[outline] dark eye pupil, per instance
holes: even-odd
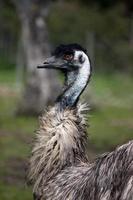
[[[69,59],[70,57],[70,55],[66,55],[66,59]]]
[[[71,60],[73,57],[73,55],[64,55],[64,59],[67,60]]]

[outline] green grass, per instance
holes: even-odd
[[[18,98],[16,96],[6,97],[8,96],[4,97],[2,97],[4,96],[0,97],[0,129],[3,130],[14,132],[22,132],[27,134],[33,132],[34,128],[35,128],[37,119],[33,118],[35,117],[30,117],[18,116],[15,114],[18,102]]]
[[[90,132],[90,139],[93,147],[98,151],[106,151],[114,149],[115,146],[122,144],[127,141],[133,138],[133,111],[132,113],[133,105],[133,80],[131,76],[126,74],[103,75],[94,75],[94,79],[92,81],[90,90],[92,101],[94,105],[94,111],[91,112],[91,116],[89,119],[90,123],[90,127],[87,132]]]
[[[95,111],[96,112],[93,112],[91,117],[90,118],[90,127],[88,130],[89,133],[90,131],[90,139],[93,146],[97,151],[109,151],[113,149],[118,145],[122,144],[127,141],[131,139],[133,139],[133,114],[131,111],[131,109],[122,108],[110,107],[106,107]]]
[[[14,70],[8,70],[10,69],[5,70],[1,69],[3,70],[0,70],[0,85],[7,85],[11,86],[15,84],[16,77],[14,76],[16,75]]]
[[[32,195],[31,188],[26,186],[25,174],[25,165],[27,165],[27,161],[31,151],[31,146],[32,140],[35,136],[34,131],[37,127],[37,118],[32,117],[16,116],[15,113],[16,107],[17,107],[20,94],[17,89],[15,85],[15,72],[9,70],[5,71],[4,70],[0,72],[0,89],[2,89],[2,92],[0,92],[0,149],[1,152],[0,157],[0,199],[5,200],[32,200]],[[127,141],[133,138],[133,114],[132,110],[133,106],[133,80],[130,76],[122,74],[117,74],[115,75],[94,75],[92,79],[91,86],[89,89],[93,109],[90,112],[89,122],[90,126],[88,129],[92,151],[96,151],[97,153],[107,151],[114,149],[116,145],[122,144]],[[88,97],[88,90],[86,94]]]
[[[17,186],[17,187],[12,185],[2,184],[4,183],[0,182],[0,196],[1,200],[23,200],[21,199],[26,200],[31,200],[33,199],[31,193],[33,192],[26,187],[22,186]]]
[[[32,140],[35,136],[34,131],[37,126],[37,119],[32,117],[16,116],[15,112],[19,101],[18,97],[19,93],[16,87],[15,82],[15,71],[6,70],[5,72],[3,69],[0,73],[0,130],[0,147],[1,151],[0,160],[0,199],[5,200],[22,200],[20,199],[31,200],[32,198],[32,193],[30,188],[26,186],[26,171],[25,166],[27,165],[27,161],[31,151]]]
[[[128,74],[117,74],[119,73],[112,75],[103,74],[97,75],[94,74],[94,76],[92,79],[91,86],[91,90],[93,102],[102,106],[102,107],[109,106],[124,108],[122,107],[131,108],[133,107],[133,77]]]

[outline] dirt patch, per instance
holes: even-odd
[[[12,156],[7,159],[3,161],[0,162],[0,180],[4,183],[10,185],[25,185],[27,183],[28,165],[28,158],[26,159],[27,158],[15,157]],[[15,132],[11,132],[0,130],[0,138],[4,138],[3,139],[10,137],[11,135],[16,138],[23,143],[28,145],[29,146],[30,146],[32,138],[28,135],[21,133]]]
[[[0,86],[0,96],[3,97],[8,96],[12,97],[17,96],[17,91],[14,91],[16,90],[7,86]]]
[[[129,128],[132,129],[133,129],[133,120],[131,119],[114,119],[116,120],[112,120],[111,123],[112,126],[116,126],[117,128],[117,126],[122,127],[124,126]]]
[[[4,182],[6,184],[18,185],[22,185],[26,184],[27,180],[28,166],[28,160],[16,157],[11,157],[13,158],[9,158],[4,164],[5,167],[4,174],[1,174],[0,178],[2,182]]]
[[[0,137],[4,137],[13,136],[24,143],[28,144],[32,144],[33,142],[33,137],[32,137],[29,135],[27,134],[26,136],[26,133],[18,132],[20,133],[16,132],[11,132],[3,130],[0,130]]]

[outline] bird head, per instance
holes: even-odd
[[[89,62],[89,57],[88,59],[87,51],[78,44],[69,44],[67,45],[59,45],[53,52],[51,57],[45,60],[45,63],[44,61],[43,65],[38,66],[38,68],[58,69],[62,71],[71,72],[69,71],[74,71],[82,67],[85,63],[85,62]]]
[[[90,79],[91,75],[91,67],[89,58],[87,54],[87,51],[79,45],[77,44],[70,44],[66,45],[61,45],[56,48],[53,52],[51,57],[45,60],[44,64],[40,66],[37,67],[40,68],[57,69],[62,71],[65,72],[65,82],[63,87],[63,91],[59,97],[57,98],[56,102],[59,107],[59,108],[64,109],[67,107],[72,107],[76,105],[80,96],[86,87]]]

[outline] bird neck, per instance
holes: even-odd
[[[69,72],[67,75],[65,83],[65,88],[64,86],[63,92],[57,99],[57,103],[61,110],[62,109],[68,108],[75,107],[78,101],[80,96],[84,90],[88,83],[91,73],[90,67],[90,63],[88,59],[85,62],[77,71],[73,72]]]

